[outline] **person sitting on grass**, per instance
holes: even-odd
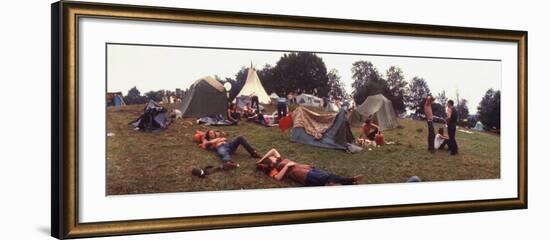
[[[205,134],[203,143],[206,148],[217,152],[221,159],[223,163],[225,169],[238,167],[238,164],[236,164],[232,161],[231,156],[236,151],[239,146],[243,146],[250,156],[254,158],[259,158],[261,157],[258,153],[248,142],[243,136],[239,136],[228,143],[225,137],[218,136],[214,130],[208,130]]]
[[[439,128],[434,140],[434,148],[437,149],[441,150],[445,149],[445,146],[448,146],[449,142],[449,137],[444,135],[444,128]]]
[[[245,107],[243,109],[243,116],[248,120],[255,120],[257,117],[256,111],[255,109],[251,107],[251,103],[246,103]]]
[[[286,175],[292,180],[305,186],[319,186],[342,185],[351,185],[360,183],[364,177],[361,174],[353,177],[342,177],[314,167],[304,164],[300,164],[288,159],[282,157],[276,149],[270,149],[261,159],[256,162],[257,169],[263,172],[267,175],[279,181],[281,181]]]
[[[227,119],[233,122],[238,122],[240,119],[241,115],[237,110],[237,105],[234,103],[230,103],[229,107],[227,111]]]
[[[373,123],[371,119],[369,119],[371,118],[367,119],[363,125],[362,130],[362,132],[359,138],[364,138],[362,137],[366,136],[366,138],[372,141],[374,141],[376,136],[379,132],[379,126]]]

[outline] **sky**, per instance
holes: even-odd
[[[185,89],[200,77],[217,75],[223,79],[226,77],[235,78],[235,74],[244,66],[248,67],[251,63],[258,69],[267,64],[274,66],[285,52],[249,50],[215,49],[163,46],[115,45],[109,44],[107,51],[107,88],[109,92],[122,92],[126,94],[130,88],[135,86],[143,93],[153,90],[168,89],[166,90]],[[371,61],[381,74],[385,75],[386,70],[393,66],[401,67],[406,81],[410,82],[413,77],[418,76],[426,80],[433,96],[445,91],[448,98],[456,99],[456,94],[468,101],[468,107],[471,113],[477,112],[477,106],[488,89],[501,90],[501,61],[495,61],[464,59],[428,58],[393,56],[352,55],[341,53],[319,53],[318,56],[322,58],[328,70],[337,69],[345,88],[348,93],[352,93],[352,63],[360,60]]]

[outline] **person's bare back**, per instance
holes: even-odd
[[[424,112],[426,116],[426,120],[428,121],[432,121],[433,119],[433,115],[432,106],[433,98],[430,96],[429,95],[426,99],[424,106]]]

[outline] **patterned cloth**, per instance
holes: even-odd
[[[322,114],[314,112],[304,107],[298,107],[292,112],[293,126],[295,128],[299,127],[303,128],[307,134],[312,135],[315,139],[319,139],[323,137],[324,132],[331,127],[333,123],[337,114],[335,113],[324,113]]]

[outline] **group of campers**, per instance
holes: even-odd
[[[458,116],[457,110],[455,109],[453,100],[447,100],[446,121],[448,136],[444,133],[444,128],[439,128],[436,135],[434,128],[433,119],[432,103],[435,99],[431,96],[427,96],[425,100],[424,111],[428,127],[428,150],[430,153],[434,153],[435,149],[442,150],[447,146],[451,155],[455,155],[458,154],[458,147],[455,136],[456,136],[456,131]],[[377,137],[381,136],[380,127],[374,123],[371,118],[368,118],[363,125],[360,138],[364,137],[371,141],[375,141]]]
[[[378,146],[379,142],[384,143],[382,132],[399,126],[392,102],[381,94],[368,96],[358,107],[351,98],[317,98],[317,90],[304,92],[299,89],[291,91],[284,90],[268,95],[263,87],[256,71],[251,64],[244,84],[234,100],[230,99],[224,86],[212,76],[203,77],[195,81],[188,89],[179,103],[178,109],[172,111],[169,118],[165,117],[166,109],[151,100],[145,107],[142,115],[131,123],[137,131],[155,132],[165,129],[178,118],[191,117],[198,118],[197,122],[210,126],[223,126],[236,125],[243,121],[253,122],[269,127],[278,125],[283,132],[292,126],[291,141],[314,146],[347,151],[351,153],[361,151],[361,147],[357,146],[350,127],[352,120],[363,124],[360,137],[375,142]],[[227,170],[239,167],[237,163],[233,162],[232,156],[241,145],[253,158],[257,158],[256,169],[277,180],[282,180],[285,176],[298,183],[308,186],[343,185],[360,183],[363,176],[344,177],[335,175],[307,164],[301,164],[284,157],[274,148],[262,156],[244,136],[228,139],[221,131],[209,130],[194,137],[201,148],[215,152],[221,158],[222,162],[219,167],[211,167],[192,171],[193,175],[202,177],[215,170]],[[459,151],[455,139],[457,114],[452,100],[448,101],[447,119],[448,137],[444,133],[444,129],[440,129],[435,136],[431,104],[434,97],[428,96],[424,108],[428,124],[428,150],[433,153],[435,149],[442,149],[447,145],[452,155]],[[261,104],[275,104],[277,112],[269,115]],[[325,108],[324,113],[317,113],[305,107]],[[297,106],[290,115],[289,108],[290,104]],[[162,101],[168,103],[172,101]]]
[[[306,186],[348,185],[361,183],[363,175],[348,177],[339,176],[307,164],[301,164],[284,157],[275,149],[270,150],[262,156],[243,135],[229,140],[223,132],[210,129],[195,136],[195,141],[200,142],[199,147],[215,152],[223,162],[217,167],[208,167],[204,169],[193,169],[192,174],[197,176],[202,177],[216,170],[228,170],[238,168],[239,164],[232,161],[232,156],[240,146],[253,158],[257,158],[256,165],[257,170],[280,182],[285,177],[299,184]],[[434,153],[436,149],[445,149],[446,145],[452,156],[458,153],[458,148],[455,137],[458,116],[452,100],[447,101],[446,121],[448,136],[443,128],[439,128],[436,134],[434,129],[432,107],[434,97],[428,96],[425,101],[424,108],[428,129],[428,151]],[[248,121],[267,122],[266,118],[272,116],[263,116],[264,109],[260,104],[257,97],[253,96],[240,108],[238,103],[229,103],[226,115],[227,120],[238,123],[242,119]],[[377,144],[380,136],[383,140],[382,130],[387,129],[384,122],[377,121],[378,125],[373,121],[373,117],[369,116],[362,126],[360,138],[369,139]],[[277,112],[272,123],[277,123],[288,115],[288,97],[279,97],[276,102]],[[154,112],[151,117],[140,117],[140,121],[133,123],[138,125],[148,119],[155,120],[155,113],[161,111],[161,107],[150,102],[145,109],[145,113]],[[293,113],[293,117],[308,119],[310,110],[299,108]],[[348,124],[340,123],[347,131],[351,134]],[[345,112],[334,115],[337,119],[340,115],[345,116]],[[338,145],[329,147],[339,149]],[[334,124],[339,121],[334,120]],[[306,138],[306,142],[311,141]]]
[[[238,103],[230,103],[227,110],[226,119],[237,124],[242,120],[254,122],[267,126],[275,126],[281,118],[287,115],[288,111],[288,107],[285,103],[283,107],[278,108],[276,116],[266,114],[264,108],[260,104],[258,100],[257,96],[251,96],[249,102],[245,102],[241,108]],[[278,103],[282,106],[281,102]]]
[[[193,169],[192,174],[203,178],[209,172],[220,170],[230,170],[240,166],[232,160],[232,156],[240,146],[246,150],[250,157],[259,159],[256,163],[257,170],[278,181],[282,181],[285,177],[295,182],[305,186],[351,185],[360,183],[363,178],[362,174],[351,177],[343,177],[315,167],[311,165],[298,163],[287,158],[283,158],[276,148],[270,150],[262,156],[259,153],[244,136],[238,136],[230,140],[222,132],[209,129],[199,137],[201,142],[200,147],[214,152],[220,157],[222,164],[218,168],[209,167],[209,169]],[[242,119],[249,121],[264,121],[265,117],[256,96],[252,96],[251,101],[244,104],[244,107],[238,107],[238,103],[230,103],[227,112],[227,119],[233,121],[239,121]],[[289,99],[285,94],[281,94],[276,100],[277,111],[276,118],[277,122],[288,114],[288,109]]]
[[[436,136],[433,123],[433,117],[432,104],[435,99],[431,96],[427,96],[425,102],[424,106],[424,110],[428,127],[428,152],[434,153],[436,149],[444,149],[445,146],[448,146],[448,149],[451,155],[455,155],[458,154],[458,146],[455,138],[456,134],[456,130],[458,118],[457,111],[454,105],[454,100],[447,100],[446,121],[448,136],[444,135],[444,128],[439,128]]]
[[[256,168],[275,180],[280,181],[287,176],[289,179],[305,186],[316,186],[345,185],[358,184],[363,179],[362,175],[350,177],[344,177],[336,175],[310,165],[298,163],[287,158],[283,158],[276,149],[272,149],[262,156],[252,146],[245,137],[239,136],[231,140],[226,139],[219,131],[209,130],[204,133],[201,144],[206,149],[215,151],[222,161],[222,165],[217,169],[227,170],[239,167],[239,164],[232,161],[232,156],[240,145],[249,153],[252,158],[260,158],[256,163]],[[205,175],[204,169],[199,171],[193,170],[193,174],[201,177]]]

